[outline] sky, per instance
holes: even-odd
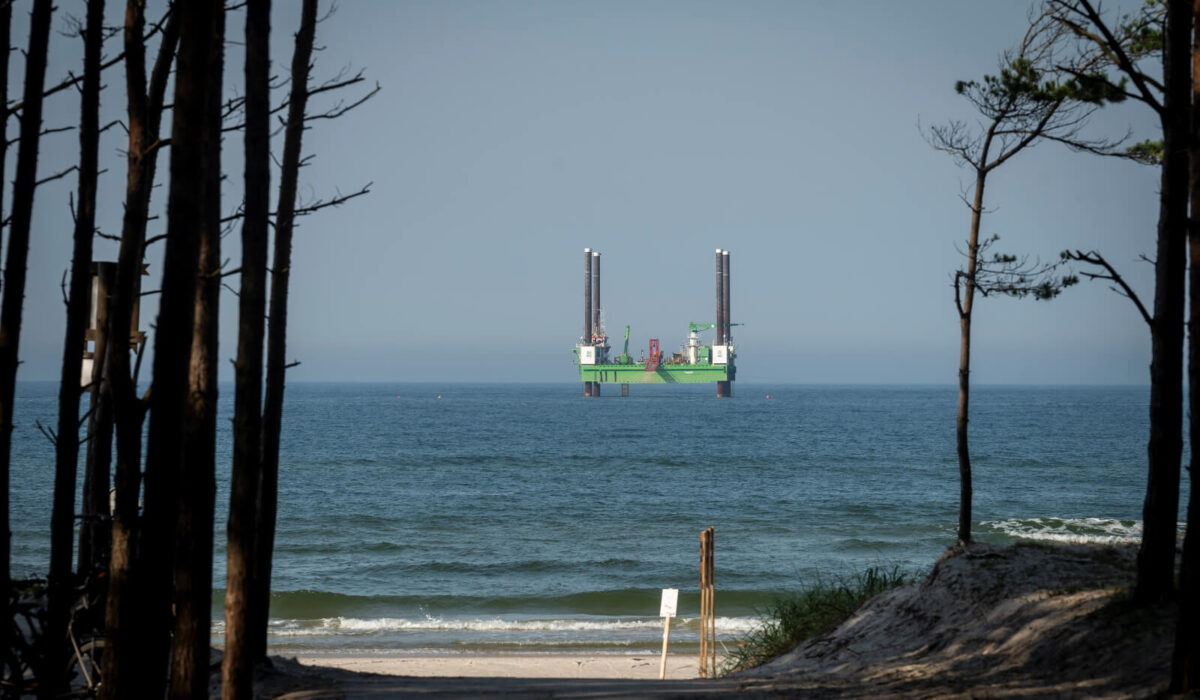
[[[954,119],[977,121],[953,84],[996,71],[998,55],[1021,38],[1029,5],[1018,0],[942,0],[831,2],[345,0],[318,26],[314,82],[362,70],[367,82],[341,96],[349,102],[378,82],[378,95],[339,120],[314,122],[303,138],[312,163],[301,172],[301,204],[372,185],[370,195],[302,219],[294,242],[288,348],[291,381],[578,382],[572,351],[582,332],[583,248],[602,252],[602,305],[609,335],[619,340],[628,324],[634,356],[653,336],[668,350],[685,341],[688,323],[714,320],[714,249],[731,251],[731,298],[740,381],[757,383],[950,384],[958,377],[959,328],[952,284],[971,216],[962,199],[973,177],[925,141],[922,129]],[[1003,250],[1054,261],[1064,248],[1102,251],[1150,304],[1153,271],[1139,256],[1153,255],[1159,178],[1156,169],[1041,144],[994,171],[988,182],[983,234],[999,234]],[[973,382],[986,384],[1146,384],[1150,335],[1133,305],[1096,281],[1075,286],[1053,302],[983,298],[974,311]],[[35,201],[20,380],[57,379],[65,317],[60,284],[71,257],[70,193],[77,187],[70,177],[41,186]],[[124,186],[124,133],[116,126],[102,139],[99,228],[118,234]],[[1156,121],[1145,106],[1121,105],[1096,113],[1087,129],[1096,135],[1156,138]],[[83,0],[63,0],[56,15],[48,83],[80,69],[81,42],[65,35],[68,15],[83,16]],[[276,0],[272,22],[274,70],[287,74],[300,3]],[[74,132],[47,136],[38,172],[42,177],[74,164],[79,143]],[[229,15],[225,92],[241,94],[243,14]],[[241,140],[231,133],[223,145],[225,211],[240,204]],[[223,361],[236,354],[236,276],[221,299]],[[77,123],[78,94],[66,90],[46,103],[47,128]],[[105,74],[104,123],[123,118],[124,79],[118,68]],[[17,4],[13,43],[24,45],[28,7]],[[240,259],[237,230],[221,243],[231,270]],[[161,279],[159,243],[144,288],[157,289]],[[154,297],[146,298],[142,325],[153,337]],[[99,241],[96,258],[116,260],[116,244]],[[124,4],[109,1],[110,23],[119,25]],[[167,188],[157,188],[153,207],[162,216]],[[19,87],[23,63],[17,55],[10,83]],[[157,17],[163,3],[150,1],[147,15]]]

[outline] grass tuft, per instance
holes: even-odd
[[[795,594],[777,600],[760,613],[761,625],[740,642],[725,661],[721,670],[722,675],[760,666],[793,649],[803,641],[832,631],[868,600],[881,593],[909,582],[909,578],[895,567],[889,570],[876,565],[854,576],[841,578],[832,582],[817,579],[813,585]]]

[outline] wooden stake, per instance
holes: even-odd
[[[706,580],[707,574],[706,560],[707,550],[706,544],[707,536],[707,530],[700,532],[700,618],[699,677],[707,678],[707,649],[706,645],[708,632],[707,617],[707,584]]]
[[[664,617],[664,625],[663,642],[660,669],[660,680],[665,679],[667,661],[668,647],[670,631],[670,617]]]
[[[708,584],[708,599],[710,631],[708,644],[711,660],[711,673],[714,678],[717,672],[716,657],[715,622],[715,570],[714,565],[715,543],[715,528],[708,527],[708,554],[707,558],[708,572],[707,580]]]
[[[714,544],[714,528],[710,527],[700,533],[700,596],[701,600],[700,633],[699,677],[705,678],[716,675],[715,620],[715,608],[714,604],[715,590],[713,583],[714,573],[713,562]]]

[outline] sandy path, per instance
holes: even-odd
[[[658,679],[661,657],[652,655],[599,654],[585,655],[550,654],[544,655],[482,655],[464,654],[451,656],[303,656],[296,658],[302,665],[336,668],[358,672],[417,677],[500,677],[555,678]],[[667,679],[690,679],[698,677],[698,658],[692,655],[668,655]]]

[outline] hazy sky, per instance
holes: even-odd
[[[383,91],[340,121],[313,123],[304,149],[317,157],[302,175],[305,201],[374,182],[372,195],[302,220],[295,242],[288,356],[300,361],[291,380],[577,381],[571,349],[582,333],[582,250],[588,246],[603,253],[603,306],[610,335],[619,338],[628,323],[635,352],[656,336],[668,350],[684,341],[688,322],[714,319],[713,250],[729,249],[741,382],[950,383],[956,380],[959,336],[951,279],[970,220],[961,198],[971,176],[924,142],[919,125],[974,118],[953,83],[995,71],[998,53],[1021,37],[1028,4],[987,0],[824,2],[506,2],[347,0],[318,29],[317,80],[361,68]],[[1158,173],[1152,168],[1079,154],[1046,143],[1002,166],[989,181],[984,232],[1001,234],[1001,248],[1054,260],[1062,248],[1100,249],[1151,302],[1153,270],[1137,256],[1154,252]],[[973,378],[980,383],[1146,383],[1149,358],[1148,330],[1132,305],[1094,281],[1070,290],[1053,303],[984,298],[976,308]],[[20,378],[56,379],[64,315],[59,284],[70,258],[69,177],[37,192]],[[101,228],[118,234],[123,195],[123,133],[116,127],[102,141]],[[1098,134],[1156,137],[1156,124],[1146,108],[1124,106],[1101,113],[1091,127]],[[300,3],[275,0],[275,71],[287,73]],[[226,92],[240,93],[243,14],[229,17]],[[78,140],[73,133],[47,137],[41,175],[73,164]],[[241,140],[226,139],[225,210],[240,203]],[[54,34],[50,81],[79,68],[79,42]],[[77,96],[64,92],[47,103],[47,127],[77,122]],[[235,354],[236,296],[222,295],[222,356]],[[106,72],[105,120],[123,118],[123,78]],[[81,0],[64,1],[54,25],[84,12]],[[236,230],[223,243],[232,268],[239,260]],[[161,272],[156,250],[146,288],[158,288]],[[100,243],[97,256],[115,260],[116,244]],[[111,23],[118,24],[124,4],[110,1]],[[154,204],[161,214],[166,188],[158,188]],[[13,85],[20,86],[22,62],[15,59]],[[149,328],[155,311],[149,301],[142,326]],[[23,23],[13,40],[25,44]]]

